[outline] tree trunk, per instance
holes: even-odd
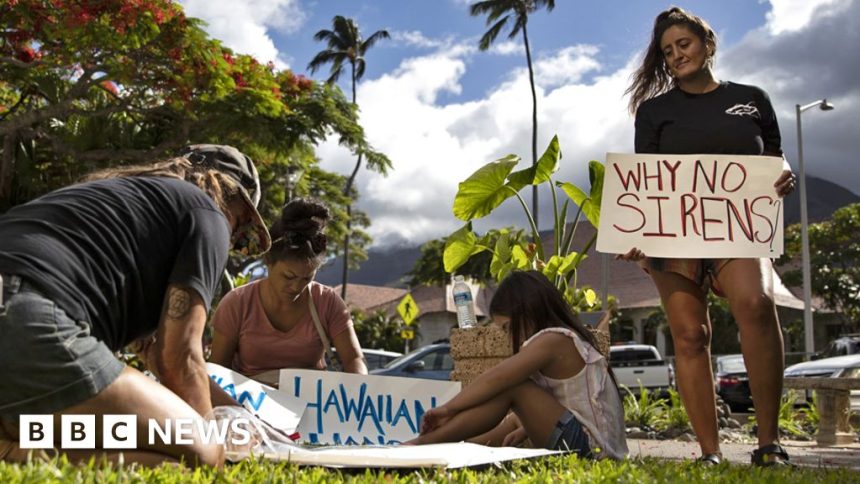
[[[3,139],[3,151],[2,160],[0,160],[0,200],[11,200],[12,192],[12,182],[14,175],[17,135],[17,131],[11,131],[6,134]]]
[[[346,233],[344,239],[342,279],[341,298],[346,302],[349,273],[349,253],[351,229],[351,200],[347,206],[347,210]],[[344,193],[348,198],[362,162],[362,154],[359,153],[356,164],[347,182],[344,191]],[[356,95],[356,89],[355,66],[353,61],[351,73],[352,93],[352,101],[354,106],[357,106]]]
[[[537,162],[537,133],[538,129],[537,114],[537,101],[534,77],[534,73],[530,51],[529,43],[527,34],[526,23],[523,26],[523,35],[527,59],[530,85],[533,103],[532,118],[532,165],[535,166]],[[532,190],[532,215],[536,226],[539,230],[538,185],[533,185]],[[535,241],[537,244],[539,241]]]

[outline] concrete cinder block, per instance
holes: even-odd
[[[451,350],[451,355],[455,360],[466,358],[506,357],[512,354],[510,338],[507,333],[494,325],[490,324],[464,330],[457,328],[453,328],[450,336]]]

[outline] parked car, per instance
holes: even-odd
[[[402,355],[402,353],[383,350],[362,348],[361,350],[363,354],[365,363],[367,367],[368,371],[381,368]],[[332,352],[337,355],[337,349],[332,345]],[[326,363],[330,364],[328,360],[328,355],[325,355]]]
[[[407,377],[421,378],[439,380],[448,380],[454,365],[454,361],[450,355],[450,343],[440,343],[425,346],[417,349],[390,362],[383,368],[371,371],[370,374],[377,375]]]
[[[640,387],[663,394],[674,385],[674,368],[662,358],[656,347],[648,345],[633,344],[611,346],[609,362],[614,372],[619,386],[625,386],[631,391],[636,393]]]
[[[860,354],[841,356],[810,361],[793,365],[785,369],[784,377],[803,377],[860,378]],[[850,392],[850,402],[852,411],[856,412],[860,412],[860,390],[854,390]],[[811,391],[806,391],[807,400],[811,398]]]
[[[830,342],[826,348],[819,352],[815,353],[811,359],[819,359],[856,354],[860,354],[860,334],[850,334],[838,338]]]
[[[392,361],[399,357],[403,356],[403,353],[374,349],[361,349],[368,369],[368,371],[382,368]]]
[[[742,355],[726,355],[717,358],[715,364],[715,385],[717,393],[732,410],[740,412],[748,410],[753,404],[747,373]]]

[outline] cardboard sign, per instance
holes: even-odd
[[[207,371],[213,381],[244,407],[270,425],[289,434],[293,434],[298,427],[301,417],[305,410],[305,403],[291,395],[255,381],[229,369],[213,363],[206,363]]]
[[[279,389],[305,403],[306,409],[297,429],[303,442],[340,445],[359,444],[386,445],[407,441],[418,435],[421,419],[425,411],[445,403],[459,392],[461,387],[459,382],[439,381],[425,379],[359,375],[326,371],[285,369],[280,372]]]
[[[773,185],[783,170],[783,159],[776,157],[729,155],[609,154],[606,161],[597,249],[601,252],[623,254],[636,247],[647,256],[673,258],[779,257],[783,251],[783,201],[777,195]]]

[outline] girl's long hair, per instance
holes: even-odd
[[[715,33],[705,20],[678,7],[672,7],[658,14],[655,20],[650,42],[645,52],[642,63],[632,76],[633,81],[624,94],[631,94],[629,105],[630,112],[635,114],[638,108],[643,102],[667,91],[676,85],[676,81],[672,76],[666,64],[660,44],[663,33],[671,26],[680,25],[687,27],[709,48],[710,54],[708,61],[712,67],[717,45],[717,39]]]
[[[491,315],[509,316],[512,348],[513,352],[517,353],[524,340],[544,329],[554,327],[563,327],[573,330],[584,340],[597,350],[598,346],[595,337],[573,313],[559,291],[540,271],[514,271],[501,282],[491,301],[489,309]]]
[[[223,213],[228,213],[228,207],[232,199],[240,194],[238,184],[229,177],[214,169],[208,169],[198,168],[187,159],[182,156],[145,165],[134,165],[110,168],[92,173],[84,177],[81,181],[91,181],[115,178],[136,177],[163,177],[181,179],[193,184],[199,188],[211,198]]]

